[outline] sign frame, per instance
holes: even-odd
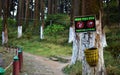
[[[83,16],[76,16],[74,17],[75,31],[76,33],[89,32],[95,32],[96,30],[96,16],[92,15],[87,15]]]

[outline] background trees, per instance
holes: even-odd
[[[3,23],[2,36],[2,44],[4,44],[2,45],[7,44],[8,40],[8,31],[7,27],[8,25],[7,21],[9,12],[8,13],[9,9],[9,0],[4,0],[4,3],[7,5],[2,5],[3,7]]]

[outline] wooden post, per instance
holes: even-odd
[[[14,57],[13,66],[13,75],[19,75],[19,60],[18,56],[16,56]]]
[[[21,48],[19,48],[18,51],[19,65],[19,71],[21,72],[22,71],[23,63],[23,53]]]

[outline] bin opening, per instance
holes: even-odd
[[[88,50],[96,50],[98,48],[91,47],[93,48],[89,48]]]

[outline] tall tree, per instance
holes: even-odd
[[[8,41],[8,35],[7,24],[8,26],[7,22],[8,14],[9,4],[9,0],[4,0],[4,1],[3,5],[4,3],[3,8],[3,24],[2,37],[2,43],[3,45],[7,43]]]
[[[120,12],[120,0],[118,0],[118,5],[119,3],[118,7]]]
[[[40,0],[35,0],[35,1],[34,14],[34,29],[39,23],[38,24],[40,17]]]
[[[45,5],[44,0],[41,0],[41,22],[42,24],[40,30],[41,31],[40,34],[40,38],[43,39],[43,35],[44,23],[44,9]]]
[[[18,21],[18,37],[19,39],[22,35],[22,27],[23,21],[24,17],[23,19],[24,11],[23,13],[24,7],[23,3],[24,5],[24,1],[23,0],[19,0],[18,7],[18,12],[17,10],[18,14],[18,19],[17,17]]]
[[[103,38],[102,33],[102,28],[101,17],[102,17],[101,2],[103,1],[99,0],[100,1],[96,0],[92,1],[88,0],[82,0],[83,4],[82,2],[82,8],[83,6],[82,11],[82,15],[88,15],[95,14],[98,21],[97,20],[96,27],[96,33],[90,32],[89,34],[89,32],[86,34],[82,33],[84,34],[81,35],[86,36],[88,37],[84,37],[80,38],[85,42],[81,42],[83,43],[81,44],[83,48],[82,47],[83,52],[86,48],[94,47],[98,48],[99,55],[99,59],[98,59],[99,61],[97,66],[95,67],[94,68],[94,69],[88,65],[86,61],[84,56],[86,55],[83,55],[83,61],[82,59],[83,69],[83,73],[81,74],[86,75],[103,75],[107,74],[105,72],[105,68],[103,54],[103,41],[102,36]],[[83,47],[84,45],[85,43],[87,47]]]
[[[101,18],[102,17],[101,12],[101,2],[103,1],[99,0],[100,1],[96,0],[91,0],[93,1],[87,0],[72,0],[74,1],[73,8],[77,8],[73,10],[74,16],[78,16],[93,15],[93,14],[96,15],[97,21],[98,19],[96,26],[96,33],[92,32],[79,33],[75,33],[74,35],[73,46],[73,51],[71,63],[73,64],[77,61],[75,60],[80,60],[82,63],[82,75],[105,75],[105,69],[103,55],[103,41],[102,36],[103,38],[102,33]],[[99,52],[99,61],[97,66],[93,68],[89,66],[87,62],[86,63],[85,55],[84,53],[85,49],[90,48],[92,47],[94,47],[98,48]]]
[[[58,8],[57,10],[58,6],[57,5],[59,0],[48,0],[48,14],[54,14],[58,12]]]
[[[51,8],[52,5],[52,2],[51,1],[53,0],[48,0],[48,14],[49,14],[53,13],[51,11],[52,6]]]
[[[29,22],[28,23],[29,19],[29,6],[30,0],[26,0],[26,5],[25,18],[25,31],[28,26]]]
[[[58,13],[58,8],[57,10],[58,6],[57,3],[58,5],[58,0],[54,0],[54,9],[53,9],[55,14]]]
[[[2,15],[2,0],[0,0],[0,18]]]
[[[73,42],[73,48],[72,55],[71,64],[75,64],[77,60],[80,60],[81,62],[82,58],[81,53],[82,55],[79,45],[80,47],[80,41],[79,37],[80,39],[80,34],[74,32],[75,30],[74,25],[74,21],[73,23],[74,19],[75,16],[80,16],[81,14],[81,10],[80,9],[82,8],[79,8],[81,3],[81,0],[77,1],[79,0],[72,0],[71,14],[71,22],[70,33],[69,31],[70,35],[69,33],[69,39],[70,37]],[[76,9],[75,10],[75,8],[76,8]]]

